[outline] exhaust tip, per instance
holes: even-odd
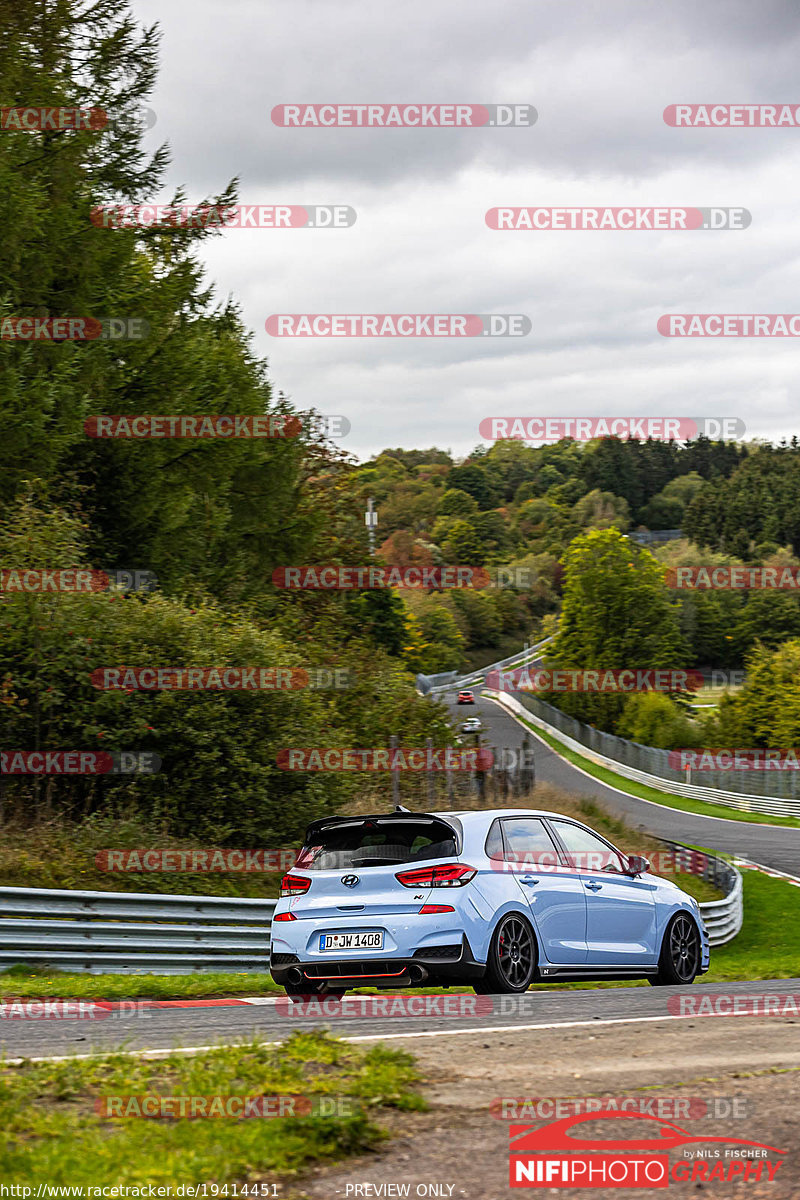
[[[293,984],[300,984],[303,980],[303,976],[301,971],[298,967],[294,966],[288,970],[287,977],[288,981]]]
[[[417,984],[421,983],[428,978],[428,971],[417,963],[411,966],[409,974],[413,984]]]

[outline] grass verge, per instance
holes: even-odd
[[[138,974],[134,975],[112,974],[98,975],[66,972],[30,966],[16,966],[0,974],[0,999],[21,998],[98,999],[110,1001],[144,999],[160,1000],[216,998],[241,996],[284,995],[284,990],[276,985],[268,973],[225,973],[207,972],[183,975]]]
[[[786,881],[752,870],[743,871],[744,924],[741,931],[732,942],[712,950],[710,971],[703,981],[797,977],[800,972],[800,888]]]
[[[114,1054],[75,1062],[0,1066],[0,1125],[5,1132],[0,1152],[0,1176],[25,1185],[45,1179],[52,1185],[102,1186],[110,1183],[137,1186],[237,1182],[277,1184],[277,1190],[311,1164],[341,1159],[374,1147],[388,1135],[375,1119],[390,1109],[424,1109],[425,1103],[413,1088],[418,1078],[410,1055],[378,1045],[365,1052],[321,1033],[296,1031],[279,1049],[254,1042],[216,1049],[201,1056],[174,1056],[154,1062]],[[326,1096],[336,1115],[268,1118],[104,1118],[97,1110],[98,1101],[110,1096],[267,1096],[288,1094],[307,1096],[318,1102]]]
[[[192,838],[178,838],[138,814],[116,816],[94,815],[79,823],[58,818],[32,826],[4,825],[0,842],[0,886],[11,887],[204,895],[258,898],[279,895],[280,871],[123,871],[103,870],[101,852],[111,850],[201,850],[210,856],[215,848]]]

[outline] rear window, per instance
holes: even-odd
[[[397,864],[434,859],[451,858],[457,855],[456,835],[454,830],[443,821],[415,821],[406,819],[398,821],[384,820],[355,822],[320,830],[314,836],[313,844],[303,846],[295,866],[305,870],[345,869]]]

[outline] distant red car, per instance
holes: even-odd
[[[475,702],[474,696],[472,691],[466,690],[458,693],[457,704],[474,704]]]

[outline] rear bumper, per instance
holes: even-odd
[[[272,955],[270,965],[271,974],[277,984],[340,984],[347,987],[371,986],[393,988],[453,982],[482,977],[485,973],[485,964],[476,962],[467,938],[463,936],[460,945],[422,947],[409,956],[386,958],[353,957],[334,960],[301,961],[298,956],[283,954]]]

